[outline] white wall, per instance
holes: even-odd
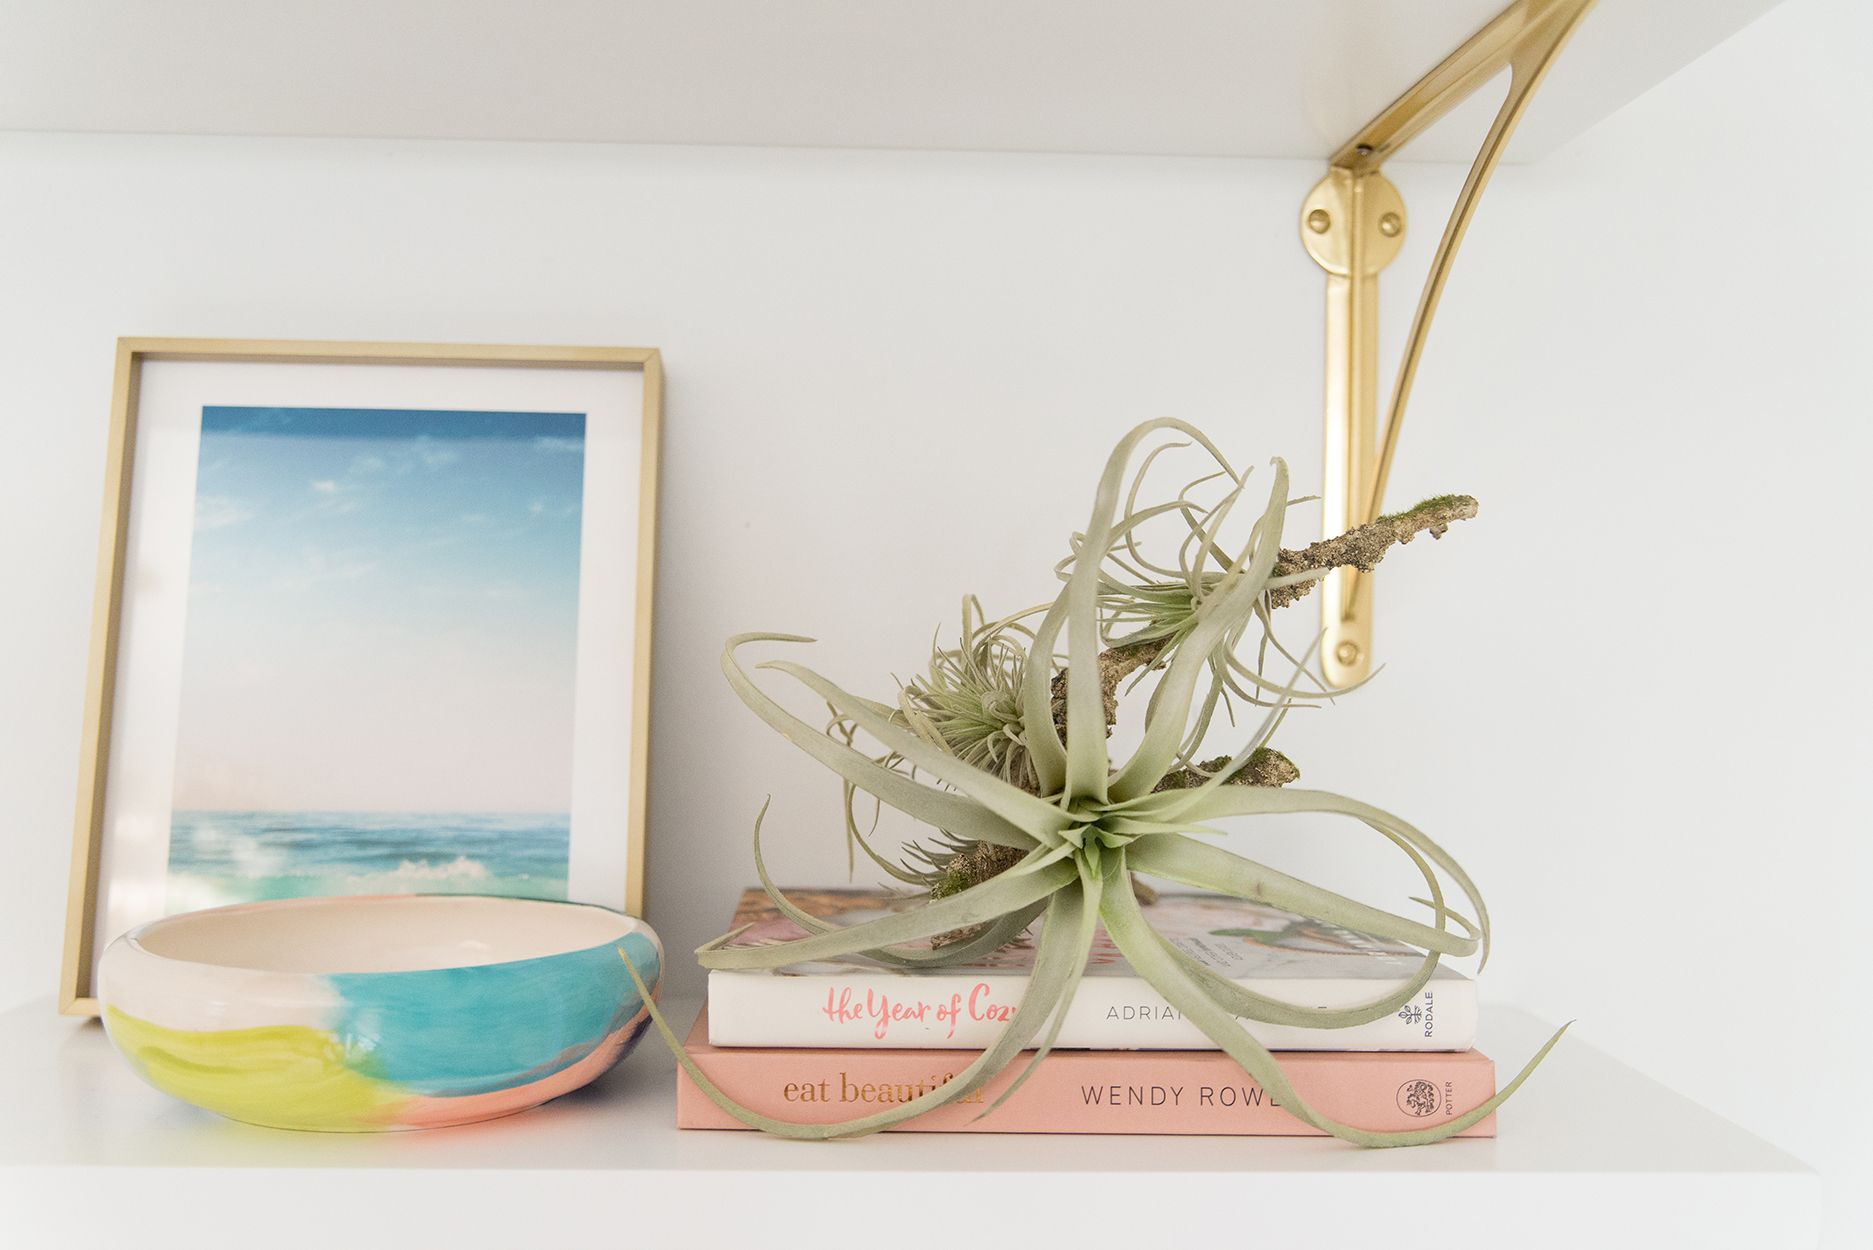
[[[0,829],[9,870],[0,889],[0,1008],[51,992],[56,975],[114,337],[128,334],[658,345],[669,367],[649,916],[677,952],[717,933],[744,881],[752,815],[772,792],[769,855],[783,880],[827,882],[843,874],[834,783],[739,707],[715,667],[722,637],[755,628],[820,636],[808,661],[853,688],[888,694],[970,589],[999,608],[1039,601],[1110,443],[1135,421],[1164,414],[1195,420],[1249,460],[1284,453],[1302,484],[1318,478],[1321,277],[1296,240],[1296,206],[1321,171],[1300,163],[1120,158],[0,135],[0,461],[10,472],[0,503]],[[1283,738],[1309,781],[1393,808],[1457,852],[1490,895],[1499,941],[1486,992],[1538,1012],[1828,1171],[1838,1245],[1873,1228],[1845,1187],[1871,1170],[1851,1127],[1873,1110],[1856,1047],[1868,1033],[1860,926],[1868,885],[1866,589],[1860,483],[1868,466],[1866,168],[1860,152],[1873,24],[1852,0],[1794,0],[1542,165],[1498,174],[1447,294],[1404,438],[1392,500],[1457,489],[1484,501],[1480,520],[1395,556],[1380,579],[1381,680]],[[1458,168],[1398,166],[1414,234],[1388,281],[1386,327],[1395,345]],[[1296,826],[1243,842],[1375,895],[1399,880],[1345,830]]]

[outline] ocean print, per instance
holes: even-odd
[[[469,893],[566,898],[585,436],[583,413],[204,407],[184,640],[165,912],[280,897],[377,893]]]

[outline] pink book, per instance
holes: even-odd
[[[1033,1055],[1029,1051],[979,1092],[899,1125],[900,1130],[934,1132],[1075,1133],[1280,1136],[1323,1134],[1284,1111],[1227,1056],[1217,1051],[1129,1050],[1056,1050],[1009,1100],[984,1119],[975,1119],[1014,1081]],[[690,1032],[685,1049],[708,1078],[738,1103],[765,1116],[801,1123],[826,1123],[857,1118],[913,1098],[953,1080],[979,1053],[965,1050],[849,1048],[827,1049],[720,1047],[710,1045],[706,1007]],[[1327,1117],[1371,1131],[1398,1131],[1442,1125],[1485,1101],[1496,1092],[1494,1062],[1476,1050],[1457,1052],[1279,1052],[1276,1058],[1298,1093]],[[679,1069],[677,1126],[698,1129],[747,1128],[719,1108]],[[1493,1114],[1458,1135],[1495,1137]]]

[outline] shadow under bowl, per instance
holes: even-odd
[[[239,1121],[280,1128],[351,1132],[440,1127],[503,1117],[579,1088],[609,1069],[637,1043],[649,1018],[625,962],[626,955],[654,994],[661,973],[662,947],[648,924],[599,906],[504,897],[407,895],[274,900],[170,916],[138,927],[111,943],[99,965],[104,1026],[115,1046],[141,1078],[166,1093]]]

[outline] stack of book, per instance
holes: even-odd
[[[722,1091],[754,1112],[793,1122],[830,1123],[869,1115],[951,1082],[1005,1027],[1023,993],[1035,948],[1033,933],[982,961],[930,971],[893,968],[857,956],[766,971],[711,971],[707,1003],[685,1045],[697,1065]],[[1024,1054],[980,1091],[897,1126],[903,1131],[1263,1135],[1316,1135],[1318,1131],[1288,1113],[1136,974],[1101,931],[1053,1051],[1004,1105],[981,1115],[1028,1065]],[[1297,1093],[1324,1115],[1362,1129],[1392,1131],[1431,1127],[1454,1119],[1495,1094],[1494,1063],[1473,1048],[1478,1013],[1475,981],[1440,965],[1432,979],[1397,1013],[1349,1029],[1321,1030],[1243,1022],[1250,1033],[1273,1051]],[[1154,927],[1179,948],[1250,990],[1298,1004],[1335,1008],[1373,1001],[1403,986],[1420,965],[1421,952],[1389,941],[1237,899],[1169,893],[1144,910]],[[796,907],[833,923],[856,923],[917,904],[881,890],[787,890]],[[735,945],[767,944],[805,936],[756,888],[743,894],[731,927],[751,926]],[[743,1129],[679,1071],[678,1127]],[[1494,1136],[1493,1115],[1461,1135]]]

